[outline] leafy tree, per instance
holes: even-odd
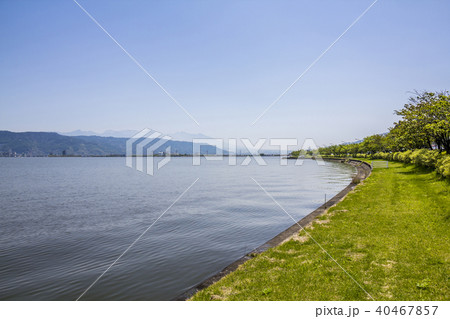
[[[324,155],[345,156],[349,155],[354,156],[358,156],[358,154],[372,155],[376,153],[385,152],[389,153],[396,152],[427,148],[432,149],[434,143],[439,151],[445,150],[450,155],[450,96],[448,91],[443,92],[430,92],[416,93],[402,109],[394,112],[402,118],[390,129],[389,134],[379,134],[368,136],[362,142],[357,143],[334,145],[319,148],[320,154]]]
[[[383,151],[385,150],[387,146],[386,139],[383,135],[377,134],[375,135],[369,136],[365,138],[364,139],[362,143],[362,150],[366,153],[368,153],[373,154],[377,152]]]
[[[448,153],[450,150],[450,94],[447,91],[439,93],[427,92],[420,93],[416,92],[416,96],[411,97],[408,104],[404,105],[403,109],[394,112],[403,118],[397,123],[391,131],[396,138],[400,146],[407,149],[424,148],[428,148],[432,149],[432,144],[435,142],[439,150],[445,149]]]

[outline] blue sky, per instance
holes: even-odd
[[[99,29],[73,1],[17,1],[1,0],[0,5],[0,129],[16,131],[70,131],[78,129],[95,131],[151,128],[164,132],[186,131],[216,137],[265,137],[314,138],[319,145],[357,139],[371,134],[385,132],[395,119],[392,111],[402,107],[412,90],[450,90],[450,44],[448,40],[450,1],[378,1],[366,15],[263,117],[252,127],[251,122],[271,103],[370,5],[372,1],[153,1],[122,1],[78,0],[198,121],[199,127],[140,69],[126,55],[105,33]]]

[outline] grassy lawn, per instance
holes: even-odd
[[[389,163],[390,168],[375,168],[370,177],[361,184],[340,203],[318,219],[307,231],[375,300],[450,300],[449,273],[450,251],[449,247],[450,227],[450,182],[439,178],[435,172],[400,163]],[[192,300],[371,300],[368,295],[312,240],[302,231],[299,235],[279,246],[269,250],[240,266],[238,270],[194,296]]]

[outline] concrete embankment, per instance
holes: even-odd
[[[236,261],[226,267],[221,271],[198,284],[175,298],[174,300],[187,300],[200,290],[204,289],[213,284],[225,276],[234,271],[241,265],[261,253],[269,249],[279,245],[293,236],[312,223],[314,219],[323,214],[327,211],[327,209],[341,201],[349,192],[355,188],[358,182],[367,178],[370,174],[372,169],[371,165],[365,162],[357,160],[353,160],[335,159],[329,158],[324,161],[341,162],[351,165],[357,168],[357,172],[351,183],[340,192],[314,211],[304,217],[296,223],[287,229],[265,243]]]

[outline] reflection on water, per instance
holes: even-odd
[[[291,225],[292,221],[255,183],[251,177],[258,181],[289,213],[298,220],[322,204],[326,193],[329,199],[350,183],[354,168],[340,163],[328,163],[324,166],[318,166],[315,161],[305,160],[303,166],[279,166],[279,158],[265,158],[268,166],[228,166],[226,161],[203,161],[201,166],[191,166],[192,158],[172,158],[171,162],[152,177],[125,166],[125,158],[0,158],[0,204],[1,220],[0,243],[0,300],[75,300],[192,182],[199,176],[199,180],[89,291],[82,300],[166,300],[171,299],[215,273]]]

